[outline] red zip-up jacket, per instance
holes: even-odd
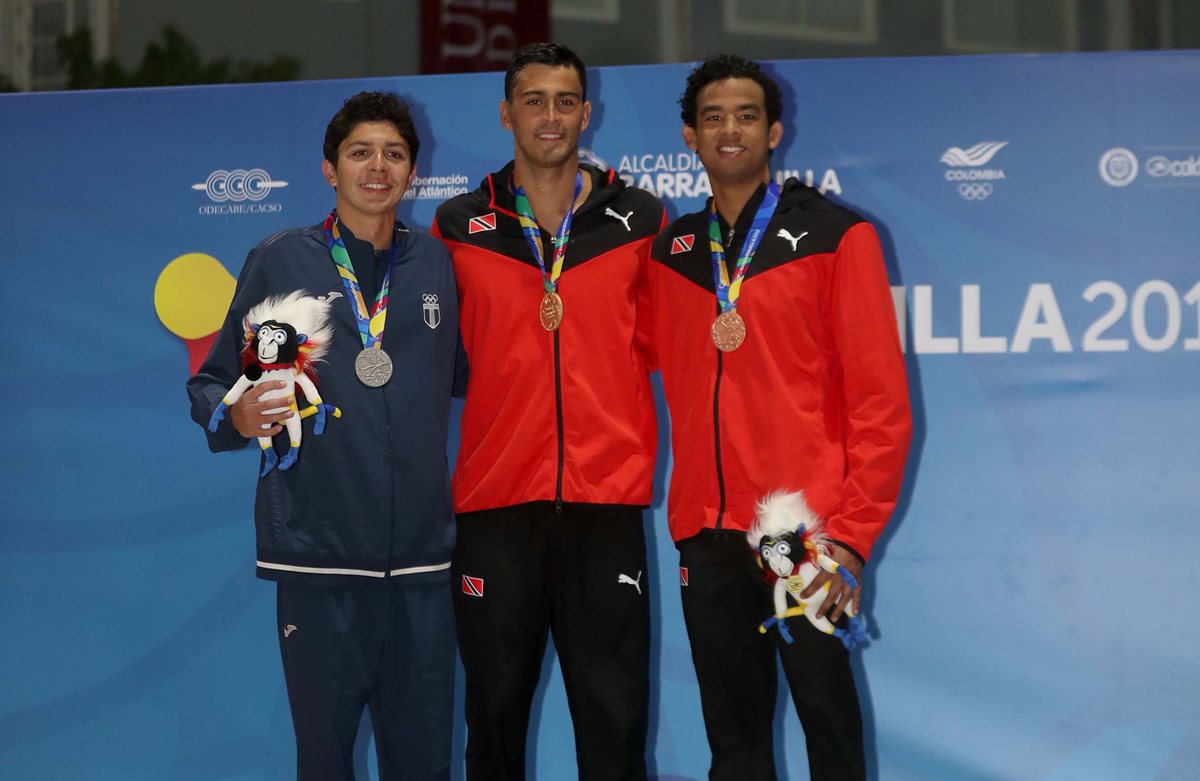
[[[651,502],[657,428],[644,346],[636,343],[637,296],[643,282],[652,240],[665,224],[663,208],[648,192],[628,187],[612,172],[583,166],[584,174],[592,178],[592,191],[575,213],[558,288],[564,307],[562,326],[552,333],[541,326],[538,310],[544,293],[541,273],[518,220],[510,187],[512,164],[486,178],[477,190],[451,199],[439,207],[431,233],[445,241],[452,254],[459,291],[461,331],[471,370],[461,428],[461,441],[452,485],[456,511],[460,513],[541,501],[646,506]],[[549,263],[552,236],[542,231],[542,241]]]
[[[895,314],[878,238],[871,224],[796,181],[790,179],[744,279],[737,308],[747,327],[746,341],[734,352],[718,352],[709,331],[718,313],[708,235],[708,210],[686,215],[669,226],[655,242],[648,277],[649,310],[642,315],[652,337],[671,415],[673,466],[668,503],[671,536],[678,542],[709,528],[746,531],[754,516],[756,503],[773,490],[802,490],[834,541],[866,560],[893,510],[902,481],[911,427],[905,367],[900,348]],[[731,271],[766,189],[762,186],[742,210],[725,252]],[[723,238],[730,228],[721,221]]]

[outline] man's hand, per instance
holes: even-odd
[[[826,598],[815,614],[818,619],[827,615],[830,621],[835,623],[840,619],[848,604],[852,603],[855,615],[859,612],[862,584],[862,564],[857,557],[844,548],[834,545],[830,556],[839,566],[847,570],[857,582],[857,587],[851,589],[842,576],[821,571],[801,594],[802,599],[809,600],[828,582],[830,586]]]
[[[265,400],[260,399],[264,393],[285,388],[287,384],[282,381],[270,381],[258,384],[243,394],[237,402],[230,406],[230,421],[239,434],[246,438],[271,437],[283,430],[282,422],[294,415],[290,408],[294,403],[294,398],[284,398],[278,397]],[[281,410],[267,415],[267,410]]]

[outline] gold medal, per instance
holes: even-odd
[[[736,310],[731,309],[718,316],[711,327],[711,333],[714,344],[721,352],[730,352],[739,348],[746,338],[746,325]]]
[[[562,298],[555,292],[547,292],[542,299],[539,311],[540,322],[546,331],[554,331],[558,329],[562,322],[564,312]]]

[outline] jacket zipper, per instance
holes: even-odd
[[[715,348],[717,355],[717,369],[714,387],[713,415],[716,471],[719,496],[719,505],[715,528],[716,532],[723,532],[723,519],[726,509],[726,492],[721,455],[720,432],[719,399],[720,385],[723,372],[723,353],[719,348]],[[726,240],[726,247],[732,245],[736,229],[736,224],[730,226]],[[721,306],[718,300],[715,313],[719,317],[722,313]]]
[[[716,470],[719,493],[719,508],[715,526],[716,531],[722,531],[723,518],[726,507],[726,494],[721,455],[720,432],[719,399],[720,387],[723,369],[723,353],[717,348],[717,371],[714,389],[713,414]]]
[[[385,389],[379,388],[384,411],[386,444],[389,454],[387,461],[388,474],[390,489],[390,502],[388,510],[392,517],[389,526],[389,534],[385,575],[385,580],[390,579],[394,554],[396,488],[393,459],[391,454],[390,413]]]
[[[390,580],[394,561],[394,551],[396,516],[396,485],[390,426],[390,412],[386,386],[378,388],[384,410],[386,445],[389,456],[387,460],[388,480],[390,487],[390,503],[387,509],[391,516],[389,527],[386,569],[384,576],[385,581]],[[393,235],[393,242],[399,242],[399,236]],[[380,344],[378,349],[382,350],[384,345]]]
[[[556,329],[553,333],[555,377],[555,391],[557,426],[557,468],[555,506],[555,512],[561,515],[563,508],[562,492],[564,465],[564,431],[560,355],[560,332]]]

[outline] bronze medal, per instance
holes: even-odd
[[[561,297],[555,292],[547,292],[542,299],[539,311],[540,321],[544,329],[548,331],[556,331],[562,323],[564,310]]]
[[[718,316],[711,327],[711,333],[714,344],[721,352],[730,352],[739,348],[746,338],[746,325],[736,310],[732,309]]]
[[[393,365],[390,356],[380,348],[365,348],[355,357],[355,372],[360,381],[366,386],[374,388],[381,387],[389,381],[393,372]]]

